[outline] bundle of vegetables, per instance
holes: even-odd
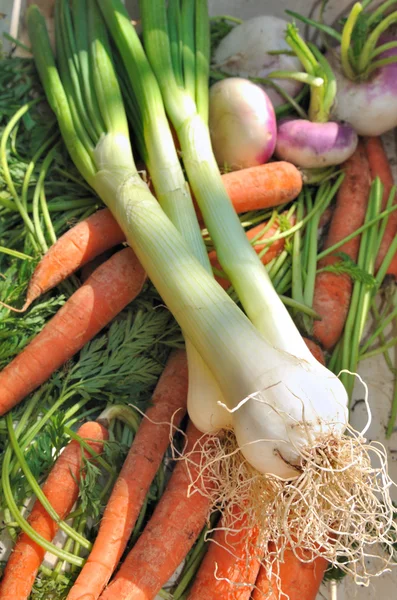
[[[317,555],[323,571],[324,557],[365,582],[371,574],[359,567],[368,546],[381,541],[385,548],[380,571],[392,561],[395,530],[385,454],[347,426],[347,393],[339,380],[313,357],[270,282],[270,275],[278,292],[291,288],[292,298],[284,298],[302,331],[320,338],[309,319],[318,316],[309,307],[316,299],[317,228],[336,192],[342,198],[348,178],[320,186],[314,203],[308,188],[285,214],[274,211],[268,223],[250,230],[251,245],[228,198],[227,175],[222,179],[213,156],[208,129],[208,17],[205,2],[169,2],[168,14],[161,0],[142,3],[143,33],[147,57],[121,2],[98,0],[104,22],[94,0],[76,3],[59,0],[56,13],[57,69],[41,17],[34,6],[29,10],[28,21],[36,64],[67,147],[78,169],[111,211],[103,210],[61,239],[38,268],[25,306],[94,256],[126,239],[133,248],[118,252],[96,270],[27,349],[1,373],[3,411],[13,406],[74,354],[140,292],[147,273],[180,325],[185,336],[189,375],[187,447],[151,520],[102,598],[152,598],[188,552],[214,505],[224,514],[214,541],[230,554],[230,549],[246,557],[235,573],[221,554],[220,595],[244,588],[241,598],[249,596],[261,562],[257,593],[266,593],[270,565],[275,561],[313,560]],[[359,271],[345,260],[324,262],[319,276],[343,277],[344,268],[355,282],[352,302],[342,345],[345,355],[337,345],[331,360],[335,374],[345,367],[356,370],[365,319],[372,299],[391,263],[396,243],[380,258],[376,287],[369,293],[359,272],[373,273],[375,257],[393,211],[394,188],[388,195],[379,215],[382,186],[375,180],[370,193],[369,188],[356,221],[350,225]],[[140,435],[149,457],[152,437],[159,435],[157,419],[163,423],[161,449],[148,473],[135,505],[121,504],[125,491],[136,493],[129,473],[139,462],[138,441],[134,443],[106,510],[96,544],[69,597],[78,599],[89,587],[92,597],[98,597],[118,563],[166,445],[166,423],[182,418],[159,404],[142,424]],[[246,315],[214,280],[188,186],[178,158],[166,113],[174,127],[191,189],[210,235],[211,260],[224,288],[230,283]],[[157,201],[135,167],[120,86],[138,149],[147,166]],[[189,597],[206,592],[199,581],[211,581],[217,567],[210,552]],[[61,351],[52,352],[44,369],[36,377],[37,349],[57,339]],[[61,248],[73,248],[73,255],[62,270],[44,273],[62,254]],[[173,544],[167,566],[155,540],[169,536]],[[346,231],[327,243],[328,254],[349,241]],[[116,536],[102,565],[102,541],[110,533]],[[187,563],[187,573],[195,570],[202,555],[194,549]],[[104,23],[106,22],[118,52],[113,58]],[[70,345],[76,315],[80,336]],[[186,577],[174,591],[175,599],[186,589]],[[370,466],[371,452],[382,462],[379,468]],[[274,243],[293,239],[275,251]],[[269,234],[284,221],[284,231]],[[350,160],[359,160],[362,145]],[[183,357],[174,367],[183,371]],[[96,232],[97,242],[92,243],[90,232]],[[350,394],[352,381],[345,379]],[[118,85],[113,61],[117,62]]]

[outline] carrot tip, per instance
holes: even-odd
[[[18,313],[22,313],[26,311],[29,307],[31,303],[31,301],[26,301],[22,308],[18,309],[0,300],[0,305],[11,311]]]

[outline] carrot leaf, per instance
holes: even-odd
[[[362,283],[370,288],[374,288],[377,283],[375,277],[358,266],[356,262],[351,259],[348,255],[342,252],[336,253],[336,254],[341,260],[333,264],[325,266],[317,271],[318,272],[347,273],[354,281]]]

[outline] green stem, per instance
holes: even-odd
[[[35,259],[33,257],[19,251],[7,248],[3,246],[0,246],[0,253],[3,253],[14,257],[23,260],[27,260],[31,261]]]
[[[196,39],[195,50],[195,60],[196,72],[195,76],[196,82],[196,102],[197,110],[205,123],[208,123],[209,101],[209,75],[210,53],[210,30],[208,12],[208,4],[206,0],[195,0],[195,35]]]
[[[239,18],[229,15],[218,15],[210,18],[210,21],[219,21],[223,20],[232,22],[233,23],[239,24],[243,23],[243,20]]]
[[[83,514],[76,519],[76,525],[74,522],[73,524],[75,527],[77,532],[81,535],[82,535],[85,529],[87,521],[87,517]],[[81,552],[81,545],[79,541],[75,541],[73,550],[73,554],[77,556],[80,556]],[[73,572],[78,568],[74,565],[71,566],[71,571]]]
[[[322,203],[315,203],[312,210],[299,222],[294,225],[289,229],[285,231],[275,235],[263,242],[267,245],[271,245],[275,241],[284,238],[288,237],[294,233],[299,229],[305,226],[308,221],[313,218],[316,213],[322,210]],[[338,178],[330,190],[329,194],[323,202],[329,203],[336,193],[340,186],[344,178],[343,174],[338,177]],[[318,255],[317,259],[320,260],[320,255]],[[337,246],[339,247],[343,243],[343,242]],[[394,208],[397,209],[397,204]],[[328,250],[324,252],[328,252]]]
[[[397,22],[397,10],[386,17],[369,35],[358,60],[357,70],[359,74],[366,73],[370,65],[371,57],[379,39],[383,32],[393,24]]]
[[[385,318],[383,318],[375,330],[371,334],[365,343],[361,348],[361,356],[365,355],[366,352],[375,341],[382,333],[385,329],[397,316],[397,307]]]
[[[376,23],[379,18],[383,16],[386,11],[392,6],[395,4],[397,4],[397,0],[386,0],[386,1],[379,5],[372,13],[369,17],[367,23],[369,27]]]
[[[37,99],[30,101],[19,109],[10,120],[4,129],[0,144],[0,157],[3,174],[4,179],[24,222],[28,232],[34,235],[35,231],[34,226],[26,210],[17,193],[9,170],[7,158],[7,142],[13,129],[20,119],[34,106],[44,99],[38,97]],[[33,249],[37,250],[37,246]]]
[[[305,281],[304,294],[304,301],[307,305],[312,306],[316,276],[318,237],[318,229],[321,216],[327,208],[332,199],[330,195],[328,195],[329,201],[322,206],[322,210],[316,213],[313,218],[308,223],[308,228],[306,236],[308,244],[307,259],[307,266],[306,270],[307,276]],[[315,204],[322,202],[322,197],[324,188],[320,187],[317,192],[315,202]]]
[[[354,80],[356,75],[354,70],[351,65],[349,54],[350,50],[352,34],[358,18],[363,9],[361,4],[357,2],[352,8],[343,28],[341,42],[340,53],[342,69],[345,76],[350,80]]]
[[[371,56],[371,61],[378,56],[383,53],[389,50],[397,48],[397,41],[392,41],[394,42],[388,42],[376,47],[373,52]]]
[[[4,455],[1,475],[2,487],[5,501],[14,519],[25,533],[36,543],[50,553],[67,562],[82,567],[85,561],[79,557],[76,556],[57,547],[35,531],[35,530],[21,514],[17,506],[13,497],[9,477],[11,454],[11,450],[9,446]]]
[[[341,34],[331,27],[319,22],[313,20],[294,11],[290,10],[285,10],[286,14],[295,18],[301,21],[307,25],[309,25],[328,35],[334,39],[340,44],[342,38]]]
[[[361,282],[357,280],[353,286],[353,291],[348,314],[344,329],[341,358],[343,367],[354,373],[357,369],[359,357],[360,342],[369,311],[372,297],[374,292]],[[377,228],[374,224],[372,228],[368,229],[362,234],[357,262],[358,266],[369,274],[373,274],[376,255],[374,251],[377,243]],[[382,187],[378,178],[372,184],[365,221],[368,222],[377,214],[381,205],[382,195]],[[351,398],[355,381],[353,376],[344,373],[341,378],[348,392],[349,398]]]
[[[31,160],[27,168],[24,178],[21,191],[21,200],[26,210],[28,210],[28,190],[31,178],[37,163],[39,159],[46,149],[53,144],[59,135],[57,131],[56,133],[43,143],[37,151]]]
[[[283,250],[280,254],[274,261],[272,265],[268,270],[269,276],[272,280],[274,286],[276,287],[280,279],[285,275],[286,271],[290,271],[290,265],[288,259],[290,255],[287,250]]]
[[[61,393],[57,401],[53,403],[49,409],[44,413],[39,421],[34,424],[19,442],[20,447],[22,452],[26,449],[29,444],[33,441],[40,431],[50,419],[70,397],[72,397],[75,391],[71,391],[71,392],[64,394]],[[50,386],[47,391],[47,394],[49,394],[51,390]],[[17,432],[18,435],[18,429]]]
[[[314,319],[321,319],[321,317],[310,307],[292,298],[279,294],[280,298],[285,305],[293,309],[298,312],[305,314]]]
[[[388,209],[380,212],[377,216],[365,223],[351,234],[328,248],[319,253],[316,260],[320,260],[332,253],[344,244],[367,230],[367,229],[371,227],[377,222],[389,215],[397,209],[397,204]]]
[[[267,76],[268,79],[289,79],[301,82],[310,85],[314,87],[319,87],[323,86],[324,82],[323,78],[303,72],[287,71],[280,70],[270,72]]]
[[[206,542],[206,538],[207,532],[213,528],[219,518],[219,514],[215,512],[210,517],[210,523],[204,527],[194,547],[188,557],[177,586],[176,587],[173,592],[173,600],[179,600],[189,585],[202,559],[208,548],[208,543],[212,542]]]
[[[180,4],[180,0],[169,0],[167,13],[168,19],[168,29],[170,41],[171,56],[172,56],[173,71],[178,85],[183,87],[183,70],[182,47],[182,39],[181,32],[182,26]]]
[[[382,283],[387,273],[387,271],[394,257],[397,252],[397,236],[395,236],[388,250],[376,275],[376,279],[379,287]]]
[[[196,82],[195,75],[196,71],[195,56],[195,5],[194,1],[188,0],[181,0],[181,19],[182,27],[181,31],[182,37],[182,54],[183,62],[184,88],[192,98],[196,98]]]
[[[301,245],[302,240],[301,233],[301,229],[298,229],[295,233],[293,237],[292,260],[292,299],[302,304],[304,303],[303,294],[302,278]],[[298,223],[302,220],[304,212],[304,194],[301,192],[297,202],[297,214],[296,218]]]
[[[316,72],[318,64],[316,59],[313,53],[299,34],[296,26],[291,23],[287,24],[287,29],[285,39],[286,41],[302,64],[307,73],[314,76]]]
[[[390,57],[384,58],[377,61],[371,62],[366,72],[366,77],[368,77],[375,71],[383,67],[391,64],[395,64],[397,61],[397,56],[392,56]]]
[[[384,344],[374,349],[361,354],[360,359],[361,360],[365,360],[369,358],[372,358],[379,355],[380,354],[382,354],[387,350],[397,345],[397,337],[394,337]]]
[[[108,473],[113,474],[115,469],[107,462],[90,446],[86,440],[82,438],[68,427],[65,426],[64,430],[72,439],[77,441],[95,460],[98,464],[102,466]]]
[[[94,192],[93,188],[88,185],[85,181],[66,170],[58,166],[54,166],[54,171],[58,173],[71,181],[72,181],[89,192],[93,196]],[[61,185],[65,187],[66,184],[62,182]]]
[[[134,545],[138,538],[140,534],[141,530],[145,517],[148,505],[148,497],[146,496],[143,503],[139,513],[139,515],[135,524],[133,532],[131,536],[131,545]]]
[[[36,237],[41,247],[43,253],[47,252],[48,247],[41,224],[39,209],[40,198],[43,191],[44,181],[50,166],[58,150],[58,146],[56,144],[47,155],[41,166],[37,183],[34,192],[32,204],[33,213],[33,217],[35,228]],[[43,203],[41,201],[41,207],[44,211],[48,222],[50,231],[52,235],[56,238],[48,212],[45,203],[45,198]]]
[[[69,525],[64,521],[60,519],[57,513],[50,503],[38,484],[29,467],[18,443],[16,435],[13,426],[12,417],[11,413],[7,413],[6,419],[10,443],[22,470],[33,492],[40,504],[44,507],[48,514],[55,522],[59,528],[76,541],[78,541],[88,550],[92,549],[92,545],[87,539],[80,535]]]

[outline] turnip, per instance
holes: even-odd
[[[300,70],[301,66],[298,58],[287,54],[270,54],[271,51],[290,51],[284,39],[284,34],[287,23],[285,20],[272,16],[260,16],[252,18],[233,28],[231,32],[224,37],[215,51],[213,58],[213,67],[230,75],[248,78],[267,78],[272,71],[286,71],[295,72]],[[277,84],[291,96],[295,96],[302,87],[302,82],[291,79],[281,80]],[[264,89],[275,107],[285,102],[284,98],[273,88],[269,85],[263,85]]]
[[[342,119],[351,124],[360,135],[369,136],[376,136],[381,135],[397,125],[397,37],[390,32],[383,34],[391,25],[397,22],[397,10],[384,18],[383,11],[390,6],[393,2],[385,2],[366,19],[369,32],[366,39],[362,42],[356,27],[362,19],[363,9],[360,3],[355,4],[346,22],[341,39],[341,45],[337,53],[329,57],[330,62],[334,71],[338,88],[336,100],[332,114],[338,119]],[[352,51],[353,42],[357,48],[355,57]]]
[[[309,120],[287,119],[279,122],[276,152],[278,157],[291,162],[298,166],[309,169],[327,167],[340,164],[349,158],[353,153],[357,145],[358,137],[351,125],[344,123],[328,122],[331,111],[334,104],[336,92],[336,81],[329,64],[319,51],[312,45],[307,45],[300,36],[295,25],[288,24],[286,35],[287,42],[300,59],[310,78],[311,94],[308,114]]]
[[[209,125],[213,150],[219,166],[232,171],[266,163],[273,153],[276,143],[276,119],[273,107],[265,91],[261,88],[248,80],[240,78],[228,78],[215,83],[210,89],[209,120]]]
[[[397,37],[393,28],[397,21],[397,10],[385,16],[385,14],[393,5],[397,4],[397,0],[387,0],[371,13],[365,12],[363,4],[356,3],[351,10],[341,33],[291,11],[286,12],[304,22],[318,28],[338,42],[338,47],[329,51],[326,56],[334,73],[337,88],[335,101],[330,114],[332,118],[345,121],[351,125],[359,135],[370,136],[381,135],[397,125]]]
[[[352,155],[357,145],[357,136],[351,126],[337,122],[319,123],[306,120],[289,118],[284,120],[279,124],[277,136],[277,154],[285,160],[297,164],[303,168],[325,167],[342,163]]]

